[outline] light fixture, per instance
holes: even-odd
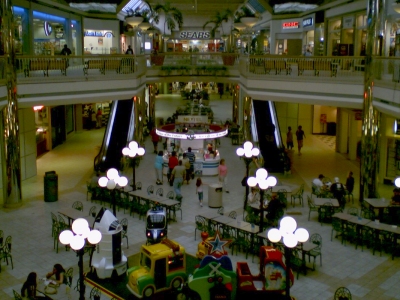
[[[80,295],[79,300],[85,300],[85,286],[84,282],[83,261],[84,250],[86,239],[90,244],[95,245],[99,243],[102,239],[102,235],[100,231],[95,229],[94,230],[90,230],[87,220],[82,218],[77,218],[72,224],[72,230],[65,230],[60,233],[59,237],[59,241],[64,245],[69,245],[75,251],[76,251],[79,257],[79,264],[78,262],[79,270],[79,291]]]
[[[394,183],[397,188],[400,188],[400,177],[399,177],[395,179]]]
[[[129,147],[124,147],[122,150],[122,154],[131,158],[131,165],[133,170],[132,187],[134,192],[136,189],[135,169],[136,167],[136,157],[139,156],[143,156],[145,153],[145,149],[141,147],[139,147],[139,144],[135,141],[131,141],[128,146]]]
[[[122,188],[126,186],[128,182],[127,178],[124,176],[119,176],[118,170],[114,168],[110,168],[107,172],[107,177],[104,176],[99,178],[98,183],[100,187],[108,187],[106,188],[112,191],[112,197],[113,213],[116,218],[116,208],[115,193],[114,189],[115,189],[117,185]]]

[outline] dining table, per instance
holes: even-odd
[[[313,250],[318,247],[318,245],[308,241],[307,241],[303,243],[299,243],[299,248],[301,252],[302,259],[302,263],[301,268],[306,276],[307,273],[307,269],[314,270],[311,268],[306,266],[306,254],[308,254]]]
[[[79,218],[83,218],[87,220],[90,226],[94,224],[95,218],[96,217],[91,216],[86,212],[80,211],[76,209],[72,208],[66,208],[58,211],[58,213],[68,218],[68,225],[71,226],[72,222],[77,219]]]
[[[371,208],[379,210],[378,211],[379,220],[383,220],[383,217],[384,209],[390,206],[391,204],[391,200],[383,198],[365,198],[364,201],[368,203]]]
[[[314,204],[317,206],[321,206],[325,204],[326,203],[331,203],[333,207],[339,207],[340,205],[337,199],[335,198],[314,198]]]
[[[37,296],[39,296],[43,295],[47,297],[46,299],[49,300],[60,300],[79,299],[79,292],[68,285],[64,284],[59,285],[53,285],[53,281],[45,278],[41,278],[43,279],[38,280],[37,289]],[[56,293],[47,293],[46,289],[47,288],[45,287],[50,285],[52,288],[56,289]]]

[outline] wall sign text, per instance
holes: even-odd
[[[302,27],[308,27],[313,25],[313,19],[314,18],[311,17],[303,19],[302,25],[304,26]]]
[[[179,37],[179,38],[186,39],[209,39],[210,37],[210,32],[208,31],[181,31]]]
[[[84,34],[84,36],[93,37],[99,37],[112,38],[114,36],[112,32],[108,31],[109,32],[97,31],[85,31]]]
[[[299,22],[295,21],[296,22],[285,22],[282,24],[282,28],[285,29],[295,29],[299,28]]]

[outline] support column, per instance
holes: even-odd
[[[15,64],[16,66],[14,43],[14,30],[12,8],[11,0],[1,0],[2,13],[0,27],[2,31],[2,44],[6,61],[5,67],[7,92],[7,104],[2,113],[2,127],[1,129],[3,133],[2,138],[2,171],[3,199],[4,207],[17,207],[22,204],[21,181],[20,151],[19,134],[18,108],[17,93]]]
[[[367,21],[368,27],[366,49],[366,57],[364,81],[364,93],[363,110],[362,127],[361,148],[360,201],[369,197],[373,198],[377,197],[377,181],[379,154],[378,142],[380,121],[380,114],[373,106],[373,99],[374,75],[372,61],[372,57],[381,55],[384,36],[381,24],[385,23],[380,21],[384,18],[384,0],[368,0],[367,13]]]
[[[348,158],[351,160],[356,160],[357,158],[357,152],[358,136],[359,120],[358,122],[355,118],[355,114],[351,112],[349,119],[349,151]]]
[[[348,113],[344,109],[338,108],[337,111],[337,120],[336,141],[336,151],[340,153],[347,153],[348,141],[348,132],[349,128],[348,123],[349,117]]]

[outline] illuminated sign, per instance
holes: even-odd
[[[95,37],[99,37],[112,38],[114,36],[112,32],[104,32],[103,34],[103,31],[85,31],[84,34],[84,36]]]
[[[211,36],[209,31],[181,31],[179,37],[179,38],[186,39],[209,39]]]
[[[177,122],[184,123],[207,123],[208,121],[208,116],[178,116],[177,121]]]
[[[295,29],[299,28],[299,22],[295,21],[296,22],[285,22],[282,24],[282,28],[285,29]]]
[[[44,24],[44,32],[46,36],[47,36],[51,35],[52,31],[52,28],[49,22],[45,21]]]
[[[313,19],[314,18],[311,17],[303,19],[302,26],[303,24],[303,28],[306,27],[312,26],[313,24]]]
[[[173,132],[169,132],[157,129],[156,130],[157,135],[161,136],[162,137],[178,139],[186,139],[193,140],[193,139],[197,140],[210,139],[222,137],[227,135],[229,130],[225,129],[221,131],[206,133],[187,133]]]

